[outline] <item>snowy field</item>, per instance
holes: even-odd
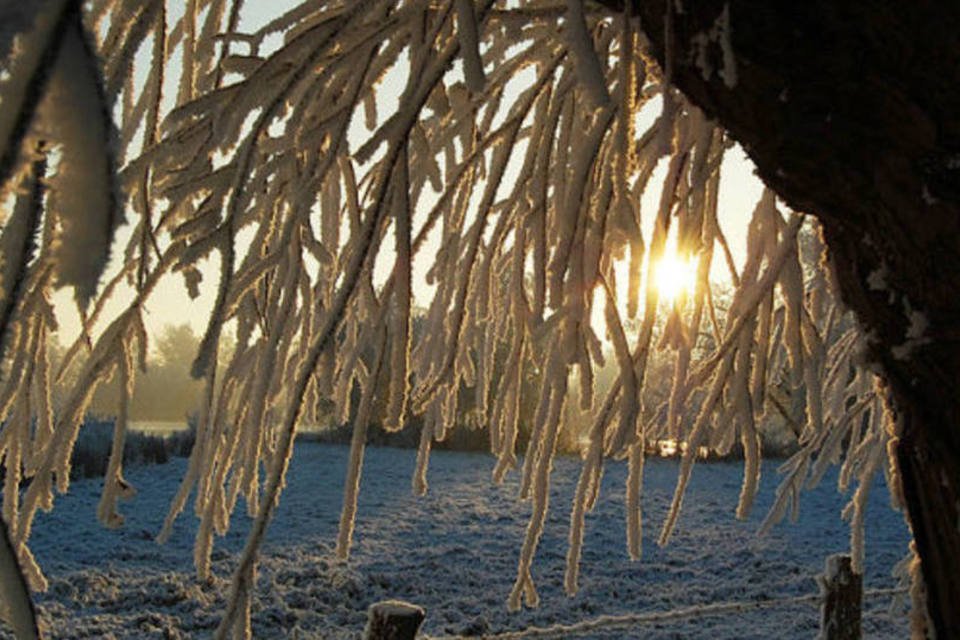
[[[625,466],[609,465],[596,511],[588,516],[579,595],[568,599],[562,589],[569,505],[580,462],[562,458],[556,463],[550,516],[533,571],[542,600],[540,608],[512,614],[505,609],[530,505],[516,501],[517,475],[498,488],[488,481],[492,459],[486,455],[434,452],[430,470],[430,493],[415,499],[408,490],[415,450],[368,449],[352,559],[345,565],[332,559],[348,448],[300,442],[278,514],[270,529],[259,576],[253,623],[256,638],[359,638],[369,603],[388,598],[406,599],[427,608],[424,634],[475,636],[578,621],[601,615],[661,611],[714,602],[762,600],[815,593],[825,555],[848,549],[848,527],[838,516],[845,497],[837,495],[832,477],[803,497],[799,522],[782,524],[762,539],[755,534],[777,484],[776,463],[764,463],[762,489],[752,518],[746,523],[733,519],[740,483],[740,465],[723,463],[697,465],[673,542],[662,550],[654,543],[676,479],[676,461],[649,460],[644,481],[644,557],[636,564],[626,558],[622,508]],[[241,515],[214,550],[215,583],[199,584],[193,576],[191,558],[195,520],[189,511],[182,515],[167,546],[153,542],[185,467],[185,460],[130,471],[127,478],[140,490],[136,499],[120,506],[128,521],[120,530],[104,530],[94,518],[101,480],[73,482],[69,495],[58,497],[53,513],[38,515],[30,544],[50,580],[50,590],[39,597],[40,614],[51,637],[181,638],[209,636],[217,625],[233,561],[245,537],[247,518]],[[812,638],[817,634],[818,610],[813,604],[799,604],[593,631],[575,637],[634,638]],[[867,521],[866,589],[895,586],[889,570],[905,553],[908,535],[901,515],[889,510],[886,489],[879,482],[871,493]],[[864,628],[866,638],[907,637],[904,613],[889,614],[890,597],[867,599]]]

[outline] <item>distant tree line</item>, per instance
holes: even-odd
[[[177,422],[186,426],[189,417],[195,414],[200,404],[203,383],[190,377],[189,367],[199,348],[199,339],[189,324],[169,325],[163,327],[154,339],[146,371],[135,371],[135,382],[130,407],[130,420],[137,421]],[[87,413],[95,420],[110,420],[116,415],[119,407],[120,390],[118,378],[115,374],[109,382],[99,387]],[[56,341],[51,346],[53,368],[58,371],[63,355],[63,347]],[[76,373],[71,366],[64,374],[64,381],[58,388],[69,388]]]

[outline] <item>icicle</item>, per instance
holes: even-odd
[[[576,595],[578,588],[579,569],[585,525],[585,516],[591,484],[595,483],[594,474],[601,463],[601,445],[594,446],[591,441],[591,447],[583,464],[576,489],[571,510],[570,521],[570,530],[568,538],[568,548],[564,580],[564,589],[568,596]]]
[[[612,454],[619,454],[624,448],[633,446],[638,436],[640,385],[636,373],[635,365],[630,353],[625,333],[616,306],[616,298],[608,283],[604,280],[603,284],[607,297],[605,308],[607,332],[612,341],[620,372],[619,381],[622,388],[619,417],[619,426],[606,445],[606,450]]]
[[[761,441],[755,425],[752,407],[749,414],[741,412],[741,441],[743,446],[745,459],[744,478],[736,514],[738,519],[746,519],[750,512],[759,485],[760,475],[760,447]],[[741,397],[746,393],[746,389],[741,389]]]
[[[420,496],[425,495],[428,488],[427,471],[435,426],[440,419],[438,415],[439,411],[439,402],[435,400],[433,404],[424,417],[419,442],[414,473],[412,481],[412,489],[414,494]]]
[[[578,229],[578,220],[583,207],[585,194],[593,165],[598,160],[600,147],[615,114],[615,109],[607,107],[599,111],[577,152],[575,159],[570,171],[570,177],[563,194],[562,205],[555,231],[558,233],[557,248],[549,264],[548,271],[550,299],[559,302],[562,282],[569,266],[571,249]]]
[[[533,486],[535,463],[537,459],[542,453],[542,443],[551,404],[552,387],[551,382],[556,371],[555,363],[563,359],[558,356],[550,355],[548,359],[548,367],[553,368],[544,372],[543,380],[539,394],[539,399],[533,421],[526,453],[522,469],[520,492],[521,499],[526,499],[530,497],[530,493]]]
[[[570,519],[570,528],[565,573],[565,589],[568,595],[574,595],[578,588],[579,565],[582,547],[585,513],[594,508],[599,491],[599,485],[602,472],[602,458],[604,446],[605,434],[619,390],[616,384],[608,393],[603,405],[595,418],[588,437],[588,449],[584,458],[573,501]]]
[[[744,454],[744,469],[743,482],[736,512],[737,519],[746,519],[750,512],[760,480],[760,440],[755,421],[755,413],[751,400],[749,386],[751,371],[751,353],[756,325],[756,319],[750,319],[742,331],[736,358],[734,376],[730,384],[730,391],[734,403],[731,409],[733,420],[739,423],[741,440]],[[746,274],[743,282],[748,282]],[[756,277],[751,275],[750,281]]]
[[[220,246],[221,254],[221,260],[220,279],[218,285],[218,292],[207,328],[201,340],[197,355],[191,366],[191,375],[196,379],[200,379],[207,375],[210,370],[215,368],[215,358],[219,345],[220,335],[227,311],[227,301],[234,275],[233,271],[235,256],[234,238],[230,234],[230,227],[226,227],[211,237]]]
[[[123,18],[111,20],[110,31],[100,50],[112,52],[106,63],[104,73],[106,94],[109,103],[113,104],[126,82],[127,86],[123,88],[125,105],[123,120],[129,123],[132,99],[132,86],[134,56],[149,32],[150,23],[155,20],[160,8],[159,3],[145,3]]]
[[[863,575],[864,551],[865,544],[864,540],[865,534],[864,526],[867,502],[870,486],[873,481],[875,472],[886,453],[885,449],[878,437],[878,444],[874,446],[861,472],[857,489],[853,497],[843,513],[845,518],[850,518],[852,570],[855,574]]]
[[[628,476],[626,484],[627,549],[631,559],[637,562],[642,556],[642,516],[640,500],[642,494],[645,451],[645,442],[641,436],[641,440],[631,446],[628,456],[629,463],[628,468]]]
[[[516,455],[515,451],[518,432],[520,401],[522,382],[523,355],[525,347],[522,331],[519,327],[514,329],[516,333],[510,357],[506,369],[507,374],[502,379],[499,395],[502,400],[500,415],[499,427],[502,433],[497,462],[492,473],[494,481],[499,484],[503,479],[507,471],[516,465]],[[499,424],[494,420],[494,425]]]
[[[549,477],[555,452],[560,419],[566,398],[567,376],[565,370],[561,372],[548,371],[546,379],[551,381],[550,405],[545,417],[546,423],[543,429],[535,471],[535,477],[531,479],[533,505],[518,563],[517,577],[508,599],[508,608],[512,611],[519,610],[522,596],[529,607],[538,607],[539,597],[534,587],[530,569],[543,529],[549,505]],[[563,359],[554,355],[550,362],[559,364]]]
[[[733,355],[727,355],[723,361],[706,398],[701,408],[687,444],[687,448],[682,457],[680,471],[671,506],[661,531],[658,544],[665,547],[672,534],[679,514],[686,488],[698,450],[706,433],[711,414],[718,401],[733,363]]]
[[[789,253],[780,276],[780,285],[784,300],[786,311],[783,335],[792,370],[793,380],[799,380],[803,374],[803,357],[802,320],[804,296],[802,274],[799,264],[797,251],[795,243]]]
[[[774,502],[760,526],[759,533],[763,535],[771,530],[773,526],[782,520],[786,513],[788,506],[793,505],[793,510],[795,514],[798,506],[799,493],[810,466],[810,458],[807,452],[800,450],[779,468],[780,473],[785,473],[786,477],[777,489]]]
[[[294,240],[289,248],[286,262],[279,271],[284,275],[282,285],[276,288],[277,303],[271,307],[278,309],[278,316],[264,342],[263,351],[264,357],[257,371],[255,385],[252,391],[250,407],[243,440],[242,454],[246,463],[243,467],[241,484],[248,502],[248,509],[252,517],[256,515],[259,490],[258,463],[260,459],[266,423],[265,419],[270,397],[269,386],[274,378],[278,361],[283,362],[281,356],[286,353],[286,348],[281,346],[285,336],[295,325],[293,314],[297,294],[296,285],[300,264],[301,250],[298,241]],[[292,233],[292,225],[288,224],[281,234],[280,245],[289,244]]]
[[[411,287],[411,213],[408,198],[407,154],[403,151],[398,159],[395,190],[396,204],[395,230],[396,238],[396,257],[393,280],[395,284],[390,331],[390,381],[384,427],[388,432],[402,429],[406,420],[407,399],[410,392],[408,376],[410,341]]]
[[[207,443],[207,433],[210,428],[209,422],[212,409],[211,404],[215,382],[215,373],[213,369],[206,374],[204,400],[201,406],[201,412],[198,420],[197,439],[191,451],[187,465],[187,470],[182,478],[176,494],[171,503],[161,529],[155,540],[160,544],[164,544],[169,538],[172,533],[173,525],[177,517],[183,509],[205,462],[208,458]],[[198,497],[202,496],[205,492],[198,492]]]
[[[122,461],[126,434],[130,400],[133,390],[132,367],[126,356],[120,362],[118,381],[120,400],[118,412],[115,422],[110,455],[104,481],[104,487],[97,510],[98,520],[106,527],[115,528],[123,525],[124,519],[117,511],[117,498],[131,498],[137,491],[123,478]]]
[[[627,293],[628,297],[627,308],[627,317],[633,319],[638,316],[643,262],[645,250],[641,233],[637,230],[636,235],[630,246],[630,254],[628,270],[628,278]],[[629,214],[632,216],[632,209]]]
[[[53,439],[38,463],[36,473],[23,497],[23,505],[16,529],[21,540],[26,540],[29,536],[36,510],[41,507],[48,508],[52,505],[52,479],[56,476],[56,487],[61,493],[66,492],[69,485],[70,457],[86,410],[99,383],[111,374],[115,364],[117,341],[122,339],[122,334],[132,311],[128,310],[116,320],[103,332],[84,369],[81,373],[58,418]],[[46,584],[37,568],[35,572],[37,588],[45,588]]]
[[[381,337],[374,358],[374,363],[371,369],[371,378],[367,383],[362,394],[352,433],[349,458],[344,487],[344,494],[335,553],[339,559],[348,559],[353,535],[367,431],[372,415],[374,400],[374,394],[377,389],[378,380],[385,355],[385,329],[380,329]]]

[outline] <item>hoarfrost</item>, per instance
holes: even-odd
[[[44,11],[34,30],[17,36],[24,50],[2,85],[5,183],[36,184],[42,171],[22,157],[8,106],[20,104],[30,118],[29,140],[59,144],[59,164],[47,198],[9,190],[17,208],[4,229],[3,245],[36,248],[5,255],[3,344],[8,344],[13,374],[0,391],[0,420],[6,420],[4,508],[18,559],[31,586],[45,588],[46,580],[28,545],[34,517],[70,485],[70,454],[95,391],[118,373],[124,392],[117,411],[125,417],[131,380],[149,358],[144,312],[161,280],[178,271],[195,294],[202,260],[216,253],[221,261],[216,299],[194,371],[205,381],[194,450],[157,539],[168,540],[191,495],[198,522],[193,561],[201,579],[211,577],[214,547],[242,502],[253,520],[216,637],[248,636],[258,554],[284,487],[298,426],[324,418],[354,426],[336,553],[345,558],[351,549],[369,423],[409,429],[410,416],[423,418],[412,487],[424,494],[432,447],[469,419],[488,430],[498,483],[517,466],[520,425],[531,424],[530,444],[520,470],[520,497],[533,502],[509,607],[538,604],[533,565],[548,522],[554,458],[567,430],[581,422],[585,456],[572,506],[565,589],[576,592],[587,513],[597,504],[605,460],[626,455],[626,552],[640,559],[645,456],[662,439],[687,444],[660,542],[671,539],[700,449],[727,451],[739,440],[747,458],[736,513],[747,518],[760,484],[759,422],[773,411],[795,426],[801,449],[789,464],[765,527],[796,506],[798,492],[831,462],[844,460],[844,483],[859,482],[851,513],[854,531],[860,531],[865,487],[887,459],[874,456],[892,437],[879,427],[880,394],[852,355],[862,340],[826,287],[822,264],[803,265],[797,242],[804,216],[778,210],[773,192],[765,191],[749,223],[747,261],[738,267],[718,221],[720,170],[730,138],[670,86],[674,60],[657,70],[627,9],[621,22],[600,19],[577,0],[547,11],[460,0],[443,10],[428,2],[304,3],[249,34],[240,27],[238,3],[190,1],[183,17],[172,21],[160,3],[131,14],[126,2],[96,0],[88,10],[104,65],[104,83],[78,16],[58,32],[56,11]],[[69,347],[61,371],[51,372],[45,343],[57,322],[48,298],[59,282],[87,301],[81,336]],[[709,29],[694,39],[695,62],[707,79],[716,70],[728,89],[738,83],[728,3]],[[698,262],[695,286],[671,300],[660,294],[650,268],[668,252],[668,237],[681,257]],[[109,527],[122,523],[116,500],[129,493],[115,455],[98,514]],[[716,302],[711,271],[714,251],[721,251],[735,291],[728,310]],[[117,244],[117,268],[97,287],[122,210],[130,213],[132,233]],[[926,339],[927,319],[910,309],[905,354]],[[48,99],[39,110],[24,96],[39,72],[50,75]],[[606,347],[591,324],[598,287],[605,292]],[[644,131],[636,131],[644,105],[654,96],[663,99],[660,117]],[[78,371],[55,407],[49,390],[70,366]],[[426,263],[432,299],[417,300],[415,280]],[[399,59],[407,75],[403,88],[385,80]],[[672,371],[667,400],[657,393],[664,361]],[[49,68],[36,68],[51,42],[62,49]],[[604,390],[596,381],[608,360],[616,363],[612,381]],[[841,415],[851,397],[870,426]],[[640,211],[645,192],[660,188],[657,206]],[[618,265],[630,249],[627,282],[618,282]],[[242,65],[231,47],[237,42],[249,49]],[[227,324],[236,326],[236,342],[221,339]],[[464,76],[448,72],[457,59],[464,60]],[[120,419],[114,449],[122,445],[125,420]],[[134,294],[115,311],[123,286]],[[126,159],[115,177],[114,158]]]
[[[869,290],[874,291],[884,291],[888,290],[888,285],[886,279],[889,274],[887,263],[882,260],[879,266],[868,274],[867,281]]]
[[[694,53],[694,63],[700,70],[704,80],[709,81],[714,71],[714,67],[710,57],[710,44],[715,43],[719,46],[723,62],[717,72],[727,88],[732,89],[737,85],[737,70],[736,59],[731,40],[730,10],[729,3],[725,3],[723,9],[708,31],[695,34],[691,40],[691,49]],[[785,92],[780,97],[785,100]]]
[[[869,273],[867,277],[867,286],[870,291],[887,292],[888,296],[887,303],[891,305],[895,303],[897,297],[896,293],[892,290],[887,281],[889,274],[889,267],[885,261],[881,261],[878,267]]]
[[[926,334],[929,327],[929,319],[923,312],[913,309],[907,297],[903,297],[904,314],[909,323],[904,336],[905,340],[902,344],[892,347],[891,352],[894,357],[899,360],[906,360],[911,358],[917,348],[930,342],[930,338]]]

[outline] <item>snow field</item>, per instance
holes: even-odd
[[[545,532],[532,568],[541,596],[540,608],[511,614],[506,607],[530,507],[516,499],[518,479],[512,472],[501,487],[488,481],[495,459],[481,454],[434,452],[429,472],[430,492],[420,499],[409,492],[416,451],[369,448],[362,480],[355,542],[349,563],[337,562],[333,555],[348,448],[304,442],[298,445],[275,521],[270,526],[258,577],[253,623],[254,637],[359,638],[369,603],[395,597],[419,604],[428,611],[423,631],[429,635],[481,635],[578,621],[598,616],[668,610],[712,602],[753,601],[815,593],[826,555],[847,550],[850,529],[838,516],[846,498],[834,492],[835,472],[817,489],[803,495],[799,522],[781,524],[764,538],[755,535],[776,486],[775,462],[764,461],[755,511],[745,523],[734,519],[742,471],[738,463],[697,464],[675,534],[667,548],[656,547],[655,538],[668,508],[677,473],[676,461],[649,459],[645,470],[643,557],[638,563],[628,561],[623,523],[625,463],[608,464],[596,510],[587,516],[579,594],[569,599],[562,591],[570,506],[580,462],[567,457],[556,460]],[[204,585],[195,580],[191,552],[197,522],[190,514],[178,520],[166,546],[153,542],[186,463],[179,458],[166,465],[130,470],[127,475],[140,493],[119,506],[127,521],[119,530],[104,530],[95,519],[102,480],[75,481],[54,512],[38,515],[32,540],[36,556],[50,579],[50,590],[37,599],[50,637],[179,638],[208,637],[219,622],[231,573],[250,522],[240,514],[213,551],[213,581]],[[591,632],[578,638],[811,638],[817,633],[819,612],[815,605],[797,605]],[[886,491],[880,480],[870,495],[866,519],[866,589],[895,586],[889,571],[905,552],[908,534],[901,515],[888,509]],[[887,614],[888,599],[866,599],[864,631],[869,639],[907,636],[906,616]]]

